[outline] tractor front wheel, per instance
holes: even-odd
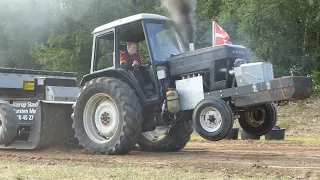
[[[210,141],[217,141],[222,139],[227,136],[227,135],[232,128],[234,122],[234,118],[232,110],[228,104],[224,100],[217,98],[218,99],[212,98],[208,99],[205,99],[199,102],[199,103],[195,108],[193,112],[193,123],[195,127],[196,132],[203,138]]]

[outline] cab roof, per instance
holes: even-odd
[[[94,29],[93,34],[109,29],[115,27],[123,25],[129,23],[142,20],[144,19],[155,20],[170,20],[170,19],[164,16],[155,14],[142,13],[127,17],[120,19],[116,20],[98,27]]]

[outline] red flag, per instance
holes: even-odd
[[[228,33],[218,24],[213,20],[212,19],[213,25],[213,46],[221,45],[226,44],[232,44],[231,39]]]

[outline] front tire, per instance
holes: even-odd
[[[261,105],[250,108],[253,110],[248,110],[243,112],[240,116],[239,121],[241,128],[249,134],[253,135],[254,136],[261,136],[266,134],[270,131],[271,131],[275,124],[276,124],[277,118],[277,112],[274,103],[269,103]]]
[[[141,108],[138,97],[136,96],[135,92],[129,85],[122,81],[114,78],[110,78],[101,77],[92,80],[88,83],[85,86],[81,91],[77,100],[73,107],[74,108],[74,112],[72,116],[73,120],[73,127],[75,130],[75,135],[78,139],[80,144],[87,150],[91,152],[113,155],[126,154],[131,151],[136,143],[138,136],[141,132],[141,125],[142,121],[141,112]]]
[[[233,112],[230,106],[223,100],[219,98],[212,98],[208,99],[205,99],[199,102],[199,103],[195,108],[193,112],[193,124],[194,122],[196,132],[203,138],[210,141],[217,141],[222,139],[226,137],[229,132],[232,128],[234,123],[234,119]]]

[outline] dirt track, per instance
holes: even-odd
[[[64,163],[77,163],[94,165],[98,165],[109,162],[117,164],[132,164],[138,166],[147,166],[164,167],[162,166],[178,167],[183,166],[192,167],[202,171],[213,171],[217,170],[232,171],[252,171],[272,174],[287,175],[297,178],[307,178],[311,176],[320,178],[320,146],[314,145],[306,145],[299,143],[269,143],[256,141],[256,142],[231,141],[209,142],[190,142],[183,151],[172,153],[154,153],[135,151],[125,156],[116,156],[96,155],[88,153],[81,149],[49,149],[37,152],[23,151],[9,151],[11,150],[0,151],[0,160],[6,160],[30,163],[45,163],[49,165]]]

